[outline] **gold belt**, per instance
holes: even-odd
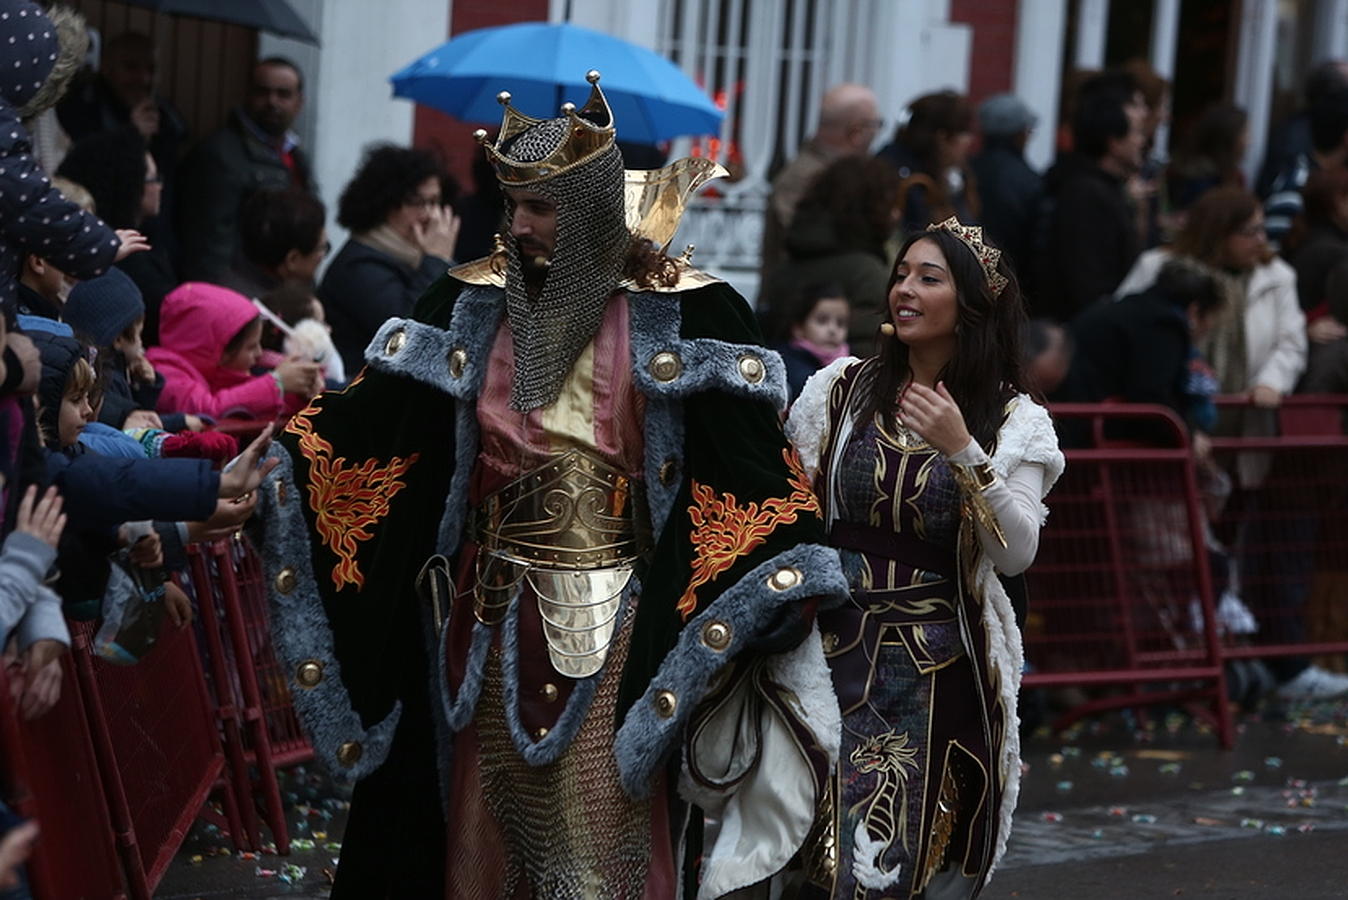
[[[631,577],[636,559],[651,547],[643,485],[591,454],[573,449],[526,473],[482,501],[471,519],[470,536],[479,546],[476,570],[474,614],[488,626],[499,622],[525,579],[535,591],[553,666],[561,674],[575,678],[587,677],[601,669],[613,634],[623,592]]]

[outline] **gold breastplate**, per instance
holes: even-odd
[[[552,665],[562,675],[582,679],[601,669],[614,631],[623,592],[631,578],[636,560],[651,547],[643,485],[587,452],[575,448],[526,473],[482,501],[472,516],[470,536],[479,545],[474,592],[475,617],[485,624],[497,624],[526,581],[536,595]]]

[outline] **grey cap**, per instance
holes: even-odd
[[[981,131],[985,136],[1002,137],[1010,137],[1033,128],[1039,119],[1022,100],[1009,92],[992,96],[983,101],[978,108],[978,115]]]

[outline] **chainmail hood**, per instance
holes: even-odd
[[[605,150],[571,169],[527,184],[512,183],[505,186],[535,191],[555,203],[557,214],[554,251],[540,291],[531,299],[526,289],[523,267],[516,242],[507,240],[507,317],[511,329],[515,363],[510,405],[523,413],[555,402],[567,375],[601,324],[606,304],[619,281],[630,238],[624,215],[624,168],[620,151],[611,143]],[[572,120],[561,117],[538,122],[501,148],[503,155],[524,164],[548,158],[572,135]]]

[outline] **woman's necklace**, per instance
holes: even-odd
[[[920,436],[914,432],[903,422],[902,415],[906,396],[913,382],[911,375],[904,383],[897,395],[895,405],[896,410],[895,421],[897,428],[896,437],[901,448],[906,450],[921,446],[925,443]]]

